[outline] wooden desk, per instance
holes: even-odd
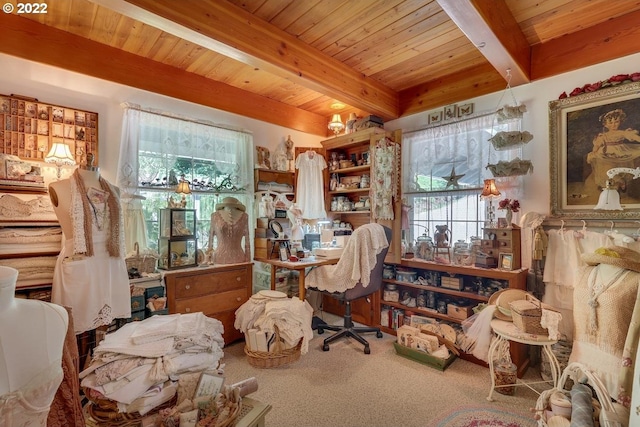
[[[298,271],[299,273],[299,298],[304,301],[306,292],[305,285],[305,268],[336,264],[340,258],[333,258],[321,259],[317,258],[313,261],[303,261],[303,260],[295,262],[286,261],[282,261],[274,259],[256,259],[256,261],[262,262],[271,265],[271,289],[275,291],[276,285],[276,272],[278,268],[283,268]]]

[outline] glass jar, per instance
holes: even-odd
[[[367,174],[363,174],[362,176],[361,174],[361,179],[359,184],[360,188],[369,188],[369,175]]]
[[[494,365],[495,390],[496,392],[507,395],[513,395],[515,390],[515,386],[517,379],[517,366],[509,361],[502,360]]]
[[[424,234],[416,239],[415,256],[418,258],[428,261],[433,261],[434,257],[434,247],[433,242],[430,236]]]
[[[383,270],[383,275],[382,273],[383,279],[394,279],[395,277],[395,271],[393,266],[389,265],[384,265]]]

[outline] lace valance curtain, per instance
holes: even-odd
[[[118,186],[133,193],[144,183],[152,182],[160,177],[167,177],[175,167],[178,160],[190,159],[194,165],[191,176],[186,176],[188,180],[211,180],[216,177],[228,175],[235,187],[248,189],[252,182],[253,148],[253,138],[251,133],[165,113],[143,110],[131,104],[122,104],[125,109],[117,180]]]
[[[444,189],[433,184],[441,178],[450,176],[454,167],[456,175],[464,175],[458,181],[460,188],[473,189],[482,189],[483,179],[492,177],[491,172],[485,168],[487,164],[509,159],[515,154],[505,151],[496,151],[488,141],[497,131],[519,130],[520,122],[516,121],[504,124],[497,124],[494,120],[494,114],[486,114],[452,123],[428,128],[403,134],[403,188],[405,193],[443,191]],[[425,181],[429,183],[425,189],[424,179],[418,184],[418,176],[433,178]]]

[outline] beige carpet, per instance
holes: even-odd
[[[259,390],[249,396],[273,406],[266,418],[266,425],[270,427],[361,427],[415,426],[419,427],[446,426],[440,423],[457,408],[480,407],[509,412],[526,416],[530,408],[534,407],[537,395],[526,387],[517,387],[514,396],[507,396],[494,393],[495,402],[487,402],[490,381],[488,369],[460,359],[456,360],[443,372],[396,355],[393,345],[395,337],[387,334],[381,339],[375,338],[375,334],[368,334],[367,338],[371,345],[371,355],[365,355],[360,344],[351,338],[332,343],[329,353],[321,351],[322,339],[332,333],[328,331],[323,335],[316,335],[310,344],[309,352],[293,364],[273,369],[258,369],[249,365],[243,352],[244,342],[235,343],[225,349],[225,376],[228,384],[252,377],[258,378]],[[524,379],[539,379],[538,370],[530,369]],[[513,427],[528,427],[535,424],[522,423],[509,425]],[[340,324],[340,319],[329,316],[331,323]]]

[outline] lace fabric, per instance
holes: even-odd
[[[60,361],[56,361],[39,374],[35,376],[31,382],[26,386],[19,390],[0,396],[0,427],[16,427],[14,426],[27,427],[46,426],[48,413],[55,394],[63,378],[63,372]]]

